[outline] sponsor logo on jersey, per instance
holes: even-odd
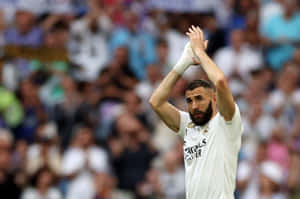
[[[184,158],[187,162],[191,162],[193,160],[201,157],[203,152],[203,147],[206,146],[207,142],[207,138],[203,138],[199,143],[190,147],[188,147],[184,148]]]

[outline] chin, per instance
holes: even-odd
[[[201,121],[193,120],[194,123],[199,126],[203,126],[203,125],[207,124],[208,121]]]

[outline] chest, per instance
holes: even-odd
[[[300,23],[299,16],[298,18],[294,17],[293,19],[288,21],[281,19],[279,19],[275,25],[275,22],[271,29],[272,30],[271,33],[273,37],[274,38],[278,38],[283,37],[291,39],[295,39],[299,37],[300,29],[299,27]],[[282,28],[277,28],[280,27]]]
[[[183,149],[184,147],[184,153],[186,156],[187,157],[192,156],[199,157],[203,155],[203,153],[206,149],[210,143],[213,138],[213,133],[212,129],[206,128],[200,128],[196,127],[190,128],[187,127],[185,130],[184,144]]]
[[[222,145],[222,141],[221,137],[217,135],[218,128],[214,126],[209,126],[205,128],[194,127],[190,128],[187,127],[185,130],[184,143],[183,149],[184,151],[184,158],[186,162],[189,165],[193,162],[198,159],[200,160],[204,158],[205,159],[207,158],[209,153],[211,157],[212,156],[217,153],[217,152]]]
[[[206,145],[209,138],[211,138],[211,135],[212,131],[207,128],[202,128],[196,127],[188,128],[188,126],[185,130],[184,145],[184,147],[188,147],[196,145],[199,145],[199,143],[202,143]]]

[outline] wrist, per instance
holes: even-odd
[[[181,56],[177,63],[175,65],[173,69],[174,69],[174,71],[181,75],[182,74],[183,74],[186,69],[191,65],[193,64],[193,53],[192,49],[190,45],[190,43],[187,43]]]
[[[181,61],[180,61],[178,62],[177,62],[173,68],[173,72],[174,70],[177,74],[182,75],[189,66],[189,64],[187,64]]]
[[[200,48],[196,48],[194,52],[196,56],[200,57],[204,55],[206,55],[206,53],[204,49]]]

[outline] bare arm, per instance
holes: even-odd
[[[151,97],[149,101],[150,104],[154,110],[169,128],[176,132],[179,130],[180,120],[180,116],[178,110],[172,105],[168,102],[168,98],[172,90],[172,89],[178,80],[178,79],[182,76],[178,74],[173,70],[168,73],[168,74],[163,80],[162,82],[154,92]]]
[[[180,127],[180,114],[178,110],[172,105],[168,102],[168,98],[172,90],[176,83],[184,72],[190,65],[194,63],[193,60],[193,53],[189,43],[185,47],[183,52],[178,62],[174,67],[163,80],[156,90],[154,92],[151,97],[149,101],[150,104],[154,110],[166,125],[171,129],[176,132],[178,132]]]
[[[203,33],[199,27],[192,26],[187,34],[190,38],[192,48],[198,60],[197,60],[201,65],[203,69],[206,73],[211,82],[215,85],[216,89],[217,101],[217,106],[220,113],[226,121],[230,121],[234,115],[235,109],[235,105],[234,100],[228,85],[226,78],[224,74],[220,69],[211,59],[205,52],[205,46],[207,45],[207,41],[204,42],[204,38]]]

